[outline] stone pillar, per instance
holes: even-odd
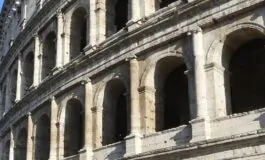
[[[59,108],[56,102],[55,97],[52,97],[51,100],[51,119],[50,126],[51,124],[50,141],[50,154],[49,158],[50,160],[54,160],[58,159],[58,154],[57,156],[58,148],[58,143],[57,145],[58,139],[58,118],[57,120]]]
[[[201,29],[199,27],[197,30],[193,32],[192,37],[193,50],[194,60],[194,68],[196,93],[196,100],[197,108],[196,117],[193,118],[205,118],[206,115],[207,117],[207,106],[206,83],[206,75],[204,67],[205,63],[205,53],[203,47],[203,34]]]
[[[11,131],[10,135],[11,133],[10,138],[10,145],[9,156],[9,160],[14,160],[14,156],[15,142],[14,135],[12,127],[10,133]]]
[[[29,113],[28,116],[28,131],[27,135],[28,133],[27,137],[28,135],[27,140],[27,148],[26,159],[29,160],[33,160],[34,149],[33,145],[34,147],[34,127],[31,113]]]
[[[148,16],[155,12],[156,10],[156,0],[144,0],[144,16]]]
[[[130,118],[131,126],[131,131],[130,135],[125,138],[126,140],[126,154],[127,156],[135,154],[141,153],[141,112],[139,100],[139,94],[138,90],[139,84],[139,69],[138,62],[136,58],[137,57],[132,57],[127,60],[129,60],[130,68],[130,108],[131,114]]]
[[[34,71],[33,76],[33,86],[35,87],[39,85],[40,79],[40,61],[39,57],[40,53],[40,43],[39,36],[37,33],[34,38],[35,38],[34,56],[34,69],[33,73]]]
[[[57,47],[56,60],[56,68],[58,69],[62,68],[63,64],[63,36],[62,38],[63,34],[64,30],[63,32],[64,24],[63,15],[62,11],[58,10],[60,11],[57,11],[57,45],[56,49]]]
[[[22,78],[23,74],[22,67],[22,56],[23,55],[19,54],[18,59],[18,64],[17,75],[17,79],[16,86],[17,84],[16,91],[16,96],[15,100],[17,103],[20,99],[21,101],[22,94],[21,96],[22,90],[21,92],[22,86]]]
[[[198,27],[190,33],[187,34],[192,36],[192,42],[191,40],[192,48],[192,52],[194,57],[193,62],[194,62],[193,67],[193,68],[188,75],[190,88],[190,93],[189,91],[191,103],[190,104],[191,119],[192,131],[192,140],[193,142],[203,140],[210,138],[210,124],[208,112],[207,101],[207,97],[206,88],[207,90],[206,81],[206,74],[204,66],[205,64],[205,53],[203,47],[203,34],[201,28]]]
[[[93,94],[91,81],[85,81],[81,83],[84,85],[85,91],[85,140],[86,156],[86,160],[92,160],[93,158],[93,138],[92,118],[92,110],[91,110],[93,106]]]
[[[97,24],[96,9],[97,3],[96,5],[97,1],[96,0],[92,0],[88,2],[90,2],[90,10],[89,17],[88,19],[90,20],[87,26],[89,26],[89,35],[88,40],[89,38],[89,43],[93,46],[97,44],[97,31],[98,27]]]
[[[144,8],[140,5],[142,5],[142,0],[131,0],[129,1],[131,8],[130,6],[131,17],[130,17],[133,22],[134,20],[134,22],[140,19],[142,11],[140,11]]]
[[[97,39],[97,43],[99,43],[105,40],[106,36],[106,1],[104,0],[98,0],[96,4],[96,8],[95,10],[96,14],[95,12],[97,19],[96,18],[97,22],[97,27],[96,25],[98,32],[97,32],[98,34]]]

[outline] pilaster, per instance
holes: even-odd
[[[29,160],[33,160],[34,148],[33,146],[34,142],[34,130],[32,117],[31,113],[28,113],[28,131],[27,135],[28,133],[27,137],[28,135],[27,140],[27,148],[26,159]]]
[[[127,59],[129,61],[130,67],[130,96],[131,118],[130,116],[131,122],[131,131],[130,135],[125,138],[126,140],[126,156],[141,153],[141,112],[139,100],[139,94],[138,90],[139,84],[139,68],[138,61],[135,56]]]
[[[93,158],[93,136],[92,119],[92,110],[91,110],[93,106],[93,97],[92,86],[91,81],[83,81],[82,84],[84,85],[85,91],[85,140],[86,156],[86,160],[92,160]]]
[[[50,137],[50,154],[49,158],[50,160],[54,160],[58,159],[57,153],[58,149],[58,143],[57,145],[58,137],[58,122],[57,118],[59,109],[57,104],[56,101],[55,97],[53,97],[50,99],[51,105],[51,120],[50,124],[51,128]]]
[[[95,13],[97,18],[96,19],[97,23],[96,28],[97,26],[97,32],[98,34],[97,39],[97,43],[99,43],[105,40],[106,38],[106,1],[104,0],[98,0],[96,3]]]
[[[62,68],[63,64],[63,36],[64,30],[63,32],[64,25],[63,14],[61,10],[58,10],[57,13],[57,44],[55,45],[57,45],[56,49],[57,47],[56,60],[56,68],[58,69]]]
[[[41,68],[40,63],[39,55],[40,53],[40,44],[39,35],[37,34],[35,34],[34,41],[35,39],[34,55],[34,64],[33,79],[33,85],[34,87],[38,86],[38,85],[40,81],[40,66]]]
[[[11,133],[10,138],[10,143],[9,156],[9,160],[14,160],[14,154],[15,144],[14,135],[12,127],[11,128],[10,135]]]

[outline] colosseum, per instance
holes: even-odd
[[[115,160],[119,159],[136,160],[259,160],[265,160],[265,0],[260,0],[5,0],[0,16],[0,160]]]

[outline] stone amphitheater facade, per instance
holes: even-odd
[[[5,0],[0,20],[0,160],[112,160],[117,159],[140,160],[169,160],[184,159],[188,160],[249,159],[265,160],[265,27],[265,0],[260,0]]]

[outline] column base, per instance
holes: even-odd
[[[191,120],[190,122],[192,129],[192,138],[190,142],[196,142],[206,140],[210,138],[210,135],[208,131],[207,133],[207,129],[209,132],[209,129],[207,125],[208,124],[210,123],[208,122],[204,119],[193,119],[195,120]]]
[[[141,136],[136,134],[132,134],[125,137],[126,148],[126,152],[125,157],[141,153],[142,151],[141,147],[142,145],[141,140],[142,142],[141,137]]]

